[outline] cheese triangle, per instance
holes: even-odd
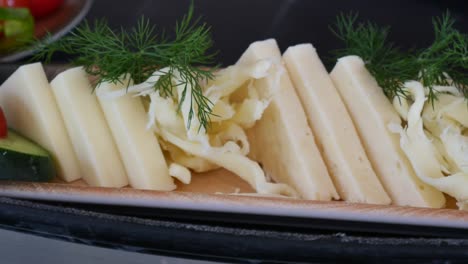
[[[118,151],[102,111],[84,70],[80,67],[76,67],[65,71],[56,76],[51,85],[54,94],[78,159],[83,174],[83,178],[90,186],[109,187],[122,187],[128,185],[127,176]]]
[[[238,64],[250,64],[263,59],[269,59],[278,62],[273,71],[277,73],[255,81],[254,84],[257,89],[266,93],[273,93],[274,87],[279,87],[262,117],[248,133],[251,150],[250,157],[261,163],[266,173],[277,182],[288,184],[297,190],[303,199],[322,200],[326,201],[340,198],[328,174],[325,164],[315,143],[313,134],[307,123],[307,118],[287,73],[281,65],[281,54],[275,40],[271,39],[252,43],[239,60]]]
[[[287,69],[309,119],[309,123],[318,143],[321,147],[323,157],[340,196],[344,201],[377,204],[390,204],[391,200],[382,186],[369,161],[350,116],[338,92],[332,82],[314,47],[310,44],[302,44],[287,49],[283,56]]]
[[[367,152],[368,157],[395,205],[441,208],[445,205],[445,197],[441,192],[421,181],[415,174],[410,163],[401,149],[399,143],[399,135],[392,133],[387,126],[392,123],[400,124],[401,120],[381,88],[373,77],[367,70],[362,59],[356,56],[347,56],[339,60],[330,75],[344,102],[352,118]]]
[[[99,101],[123,161],[129,180],[131,187],[138,189],[163,190],[167,191],[174,190],[176,187],[173,180],[169,175],[169,171],[157,138],[153,131],[146,129],[147,115],[140,97],[135,97],[129,94],[116,98],[105,98],[105,96],[99,96],[114,91],[124,89],[129,80],[127,79],[121,82],[113,83],[106,82],[101,84],[96,88]]]

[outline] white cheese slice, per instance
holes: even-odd
[[[277,74],[271,74],[268,78],[263,78],[254,82],[255,87],[261,92],[271,94],[273,89],[279,84],[279,88],[263,115],[253,128],[248,131],[251,150],[250,156],[255,160],[261,163],[265,172],[277,182],[284,183],[295,188],[303,199],[324,200],[338,199],[339,196],[330,178],[324,162],[317,147],[311,130],[307,123],[307,118],[286,71],[278,78],[280,71],[284,71],[281,65],[276,65],[274,70]],[[240,64],[250,64],[263,59],[273,59],[281,62],[281,54],[275,40],[271,39],[252,43],[239,60]]]
[[[330,174],[341,198],[345,201],[378,204],[390,204],[391,201],[371,166],[349,114],[315,49],[311,44],[303,44],[288,48],[283,57],[292,81],[300,98],[309,120],[310,125],[318,143],[321,147],[323,157],[327,165]]]
[[[0,105],[3,109],[9,126],[34,141],[48,150],[52,155],[54,159],[59,177],[68,182],[79,179],[81,176],[80,168],[63,120],[54,97],[42,66],[39,62],[19,67],[0,87]]]
[[[130,93],[117,98],[105,98],[104,94],[114,91],[125,89],[129,79],[114,84],[107,82],[102,84],[95,89],[101,106],[125,166],[131,187],[139,189],[164,190],[174,190],[176,186],[169,174],[168,168],[157,138],[152,131],[146,129],[147,115],[141,101],[140,97],[133,97]]]
[[[401,120],[391,103],[373,77],[367,70],[362,59],[356,56],[348,56],[338,60],[338,62],[330,75],[344,102],[355,124],[366,150],[372,165],[395,205],[441,208],[445,205],[445,197],[441,192],[421,181],[415,174],[409,162],[400,147],[398,134],[391,133],[388,127],[391,124],[400,124]]]
[[[90,186],[111,187],[122,187],[128,184],[127,176],[115,143],[97,99],[93,91],[86,74],[81,67],[76,67],[61,73],[51,82],[52,89],[64,120],[79,162],[83,174],[83,178]]]

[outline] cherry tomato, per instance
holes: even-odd
[[[0,7],[22,7],[29,8],[30,6],[30,0],[0,0]]]
[[[8,134],[8,131],[7,124],[5,116],[1,107],[0,108],[0,138],[6,138]]]
[[[55,11],[63,4],[63,0],[29,0],[29,4],[32,15],[36,18],[41,18],[46,16],[54,12]]]

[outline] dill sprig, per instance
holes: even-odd
[[[335,55],[338,57],[349,55],[356,55],[360,57],[364,60],[366,67],[376,80],[387,96],[391,98],[395,96],[405,96],[403,85],[405,79],[409,79],[414,76],[414,68],[412,64],[412,60],[408,60],[402,52],[392,43],[387,40],[389,31],[389,27],[380,27],[376,24],[371,22],[357,23],[358,13],[352,13],[348,15],[340,14],[337,19],[335,26],[330,28],[337,37],[344,42],[345,48],[335,51]]]
[[[200,83],[212,79],[215,68],[199,67],[203,65],[212,64],[217,53],[208,53],[213,44],[210,33],[210,28],[205,24],[201,24],[199,19],[193,20],[194,7],[192,2],[188,12],[181,21],[176,23],[173,39],[169,39],[164,32],[157,34],[155,26],[150,24],[149,20],[142,17],[134,28],[128,31],[124,30],[113,30],[104,19],[96,21],[92,24],[86,22],[68,35],[55,42],[40,44],[34,60],[42,59],[48,62],[56,52],[63,52],[74,57],[72,64],[83,66],[86,72],[97,79],[96,88],[102,82],[121,82],[122,74],[129,74],[136,83],[142,82],[149,78],[155,71],[161,77],[154,84],[154,90],[166,97],[175,96],[174,88],[182,84],[183,90],[182,95],[179,99],[179,111],[183,100],[190,100],[191,106],[187,125],[189,129],[195,112],[200,122],[200,127],[207,128],[210,123],[212,104],[208,98],[204,96]],[[173,77],[178,74],[180,83],[173,83]],[[191,93],[187,94],[190,89]]]
[[[434,41],[429,47],[417,50],[413,49],[404,51],[388,40],[389,27],[379,27],[376,23],[366,22],[357,23],[358,15],[354,13],[346,15],[342,14],[338,16],[335,25],[331,29],[334,34],[345,43],[345,48],[336,51],[335,55],[339,57],[347,55],[358,55],[364,60],[366,67],[389,98],[396,96],[406,96],[403,85],[406,80],[420,80],[429,90],[428,98],[432,103],[437,97],[437,93],[433,87],[439,85],[455,85],[468,98],[466,87],[468,83],[467,71],[468,67],[468,37],[454,28],[455,21],[448,12],[433,19],[434,35]]]
[[[468,99],[468,94],[466,88],[468,84],[468,35],[462,33],[454,28],[455,20],[451,17],[448,11],[441,17],[437,17],[433,19],[433,23],[435,39],[431,46],[420,51],[417,60],[418,65],[420,70],[420,74],[419,78],[424,86],[429,87],[429,98],[432,102],[436,97],[436,93],[431,87],[435,85],[455,85]]]

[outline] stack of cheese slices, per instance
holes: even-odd
[[[143,189],[172,190],[176,187],[169,175],[167,167],[157,140],[151,131],[146,131],[146,113],[139,98],[126,97],[117,99],[112,102],[100,104],[98,98],[93,91],[88,77],[81,67],[73,68],[60,73],[49,83],[41,63],[35,63],[22,66],[0,86],[0,104],[5,105],[5,113],[12,128],[20,132],[48,149],[54,157],[59,176],[65,181],[70,182],[83,178],[90,186],[111,187],[122,187],[129,184],[135,188]],[[110,84],[101,89],[111,89]]]
[[[281,81],[281,88],[250,135],[253,146],[251,156],[262,163],[266,172],[276,181],[288,183],[296,189],[303,198],[327,201],[340,198],[350,202],[441,208],[445,205],[445,197],[443,193],[424,183],[417,177],[410,163],[400,147],[399,136],[391,132],[387,126],[391,123],[401,124],[401,120],[390,102],[369,72],[360,57],[350,56],[339,59],[331,73],[327,72],[314,47],[310,43],[289,47],[281,58],[288,72]],[[281,57],[278,47],[274,39],[252,43],[241,59],[258,59],[268,57]],[[266,145],[271,151],[265,151]]]
[[[248,157],[262,164],[265,174],[276,182],[292,187],[302,199],[327,201],[340,199],[350,202],[441,208],[445,205],[444,194],[420,181],[400,147],[398,135],[390,132],[387,126],[389,122],[402,123],[400,118],[360,58],[353,56],[341,58],[329,75],[312,45],[306,44],[289,47],[282,56],[274,39],[252,43],[235,65],[250,65],[262,60],[271,59],[283,61],[277,71],[284,70],[279,79],[273,74],[252,81],[258,91],[268,91],[279,85],[259,120],[250,128],[245,128],[250,146]],[[41,64],[35,63],[20,67],[0,88],[0,102],[12,127],[47,148],[53,155],[62,178],[68,182],[83,178],[90,186],[121,187],[128,185],[138,189],[171,190],[176,189],[158,139],[147,127],[147,110],[140,98],[128,95],[111,100],[103,100],[94,94],[88,78],[82,68],[74,68],[61,73],[49,84]],[[120,85],[107,83],[100,86],[103,91],[111,91],[121,89]]]

